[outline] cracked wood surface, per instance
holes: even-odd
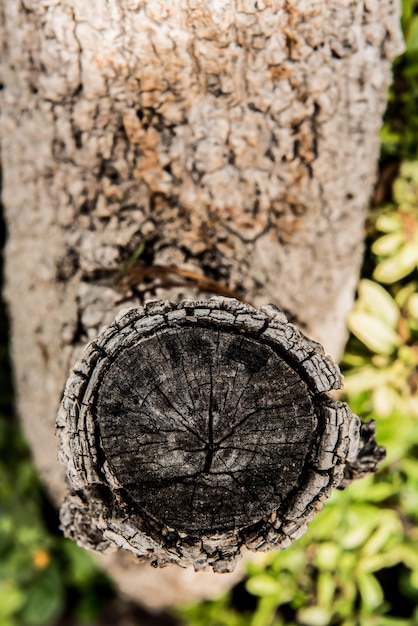
[[[378,133],[393,56],[400,51],[399,6],[395,0],[350,1],[228,0],[111,0],[107,2],[76,0],[1,0],[0,9],[2,52],[2,143],[3,197],[9,234],[6,256],[7,297],[12,319],[12,343],[19,411],[37,464],[57,503],[65,492],[64,472],[57,465],[53,430],[56,411],[68,371],[87,340],[112,321],[122,298],[130,305],[155,296],[176,300],[197,295],[193,289],[144,283],[140,301],[131,290],[123,295],[113,282],[122,265],[144,241],[146,265],[171,266],[215,280],[258,306],[272,301],[290,312],[336,357],[345,339],[345,316],[351,305],[361,259],[364,217],[373,184],[378,150]],[[131,572],[122,585],[135,596],[142,585],[144,598],[161,604],[163,596],[152,596],[151,573],[139,580]],[[126,567],[112,563],[121,581]]]
[[[291,489],[295,487],[317,424],[306,387],[292,369],[266,345],[261,345],[252,339],[211,329],[190,327],[186,329],[170,329],[124,350],[110,365],[98,392],[96,412],[104,455],[127,494],[138,506],[167,525],[191,532],[226,530],[253,523],[279,505]]]
[[[259,310],[233,299],[214,297],[209,300],[181,302],[157,301],[124,312],[86,348],[83,359],[75,365],[66,385],[57,423],[61,441],[60,457],[67,468],[72,490],[60,512],[65,533],[85,546],[104,552],[116,544],[157,565],[178,564],[199,570],[210,565],[216,573],[232,571],[244,548],[256,551],[287,547],[293,539],[300,537],[332,489],[374,469],[383,451],[375,445],[372,429],[368,435],[368,467],[360,457],[360,420],[345,404],[334,400],[326,393],[341,386],[339,368],[325,356],[321,347],[298,331],[275,306],[269,305]]]

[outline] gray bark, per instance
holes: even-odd
[[[310,336],[323,342],[328,353],[339,356],[345,339],[344,317],[351,305],[362,254],[363,226],[378,157],[378,132],[390,75],[390,60],[400,49],[398,3],[393,0],[358,2],[299,2],[276,0],[226,2],[193,0],[117,0],[85,2],[81,0],[2,0],[3,81],[2,158],[4,181],[3,197],[9,231],[6,274],[19,411],[38,466],[56,501],[61,502],[66,491],[64,470],[57,466],[54,420],[69,369],[104,324],[110,324],[121,305],[138,305],[146,296],[169,297],[173,302],[197,293],[190,283],[174,287],[173,280],[154,271],[154,282],[143,281],[138,296],[131,271],[125,291],[115,280],[124,262],[144,243],[143,261],[149,266],[169,266],[197,275],[214,280],[257,306],[272,302],[291,312]],[[130,569],[123,588],[143,586],[142,599],[151,603],[173,602],[173,593],[151,597],[145,586],[152,579],[148,572],[139,580]],[[124,568],[112,564],[120,579]]]
[[[369,453],[367,468],[358,454],[360,445],[360,419],[343,403],[334,401],[326,392],[342,387],[338,367],[324,355],[320,346],[304,337],[275,306],[257,310],[234,299],[214,298],[210,300],[186,301],[178,305],[162,300],[123,313],[87,347],[82,361],[76,364],[69,378],[57,422],[61,438],[61,458],[68,470],[72,490],[62,507],[61,516],[66,534],[86,546],[103,552],[116,544],[160,567],[169,564],[192,565],[197,571],[211,565],[216,573],[233,570],[244,546],[252,551],[283,548],[301,536],[334,487],[375,469],[384,451],[368,435]]]

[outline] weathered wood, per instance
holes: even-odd
[[[258,310],[234,299],[216,297],[209,300],[185,301],[178,305],[161,300],[124,312],[87,347],[83,360],[75,366],[67,384],[58,419],[62,459],[68,469],[72,492],[61,509],[65,532],[85,546],[105,551],[114,542],[159,566],[175,563],[200,569],[210,564],[217,573],[232,570],[244,546],[252,550],[282,548],[301,535],[332,489],[342,484],[346,465],[357,462],[360,422],[345,404],[334,400],[326,393],[342,386],[338,367],[324,355],[322,348],[299,332],[274,305]]]
[[[343,489],[349,485],[353,481],[365,477],[366,475],[376,471],[380,462],[386,457],[386,451],[384,447],[377,445],[375,437],[376,427],[374,420],[369,421],[361,424],[359,445],[356,457],[352,459],[346,464],[344,472],[344,477],[338,488]]]

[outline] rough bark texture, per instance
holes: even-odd
[[[156,567],[174,563],[201,569],[210,564],[216,572],[232,571],[244,545],[251,550],[282,548],[301,535],[332,489],[343,482],[346,463],[361,467],[358,458],[360,422],[344,403],[333,401],[326,392],[342,387],[339,369],[324,355],[321,347],[301,334],[276,307],[268,306],[259,311],[235,300],[216,297],[210,300],[186,301],[178,305],[162,300],[123,313],[86,348],[83,360],[75,366],[67,384],[57,423],[62,440],[61,457],[68,470],[72,491],[62,509],[62,521],[67,534],[86,546],[102,551],[115,544],[151,561]],[[376,447],[371,436],[371,455]]]
[[[13,324],[13,346],[19,410],[37,463],[58,503],[65,493],[64,471],[57,467],[53,433],[55,414],[70,365],[79,357],[82,346],[115,317],[121,296],[113,281],[123,262],[144,242],[143,259],[150,265],[171,265],[211,277],[257,305],[273,302],[292,312],[311,335],[336,357],[344,343],[344,317],[351,304],[361,258],[364,218],[375,175],[379,126],[390,76],[390,59],[401,49],[396,0],[319,2],[288,0],[172,0],[96,0],[2,0],[4,90],[2,127],[3,195],[10,236],[7,251],[7,292]],[[169,293],[171,300],[194,293],[180,286]],[[133,305],[139,301],[130,290],[124,297]],[[147,293],[164,297],[162,288]]]

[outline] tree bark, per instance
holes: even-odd
[[[64,532],[82,545],[102,552],[119,545],[159,567],[169,564],[191,565],[198,571],[210,565],[216,573],[233,571],[244,547],[254,551],[284,548],[302,535],[333,489],[375,469],[385,450],[376,445],[373,430],[363,425],[368,452],[367,462],[360,446],[360,420],[346,404],[333,400],[326,392],[342,387],[338,367],[323,354],[322,348],[299,332],[277,307],[270,305],[257,310],[232,298],[215,297],[210,300],[188,300],[176,305],[168,301],[155,301],[120,314],[114,324],[106,328],[87,346],[82,361],[76,364],[67,383],[57,422],[62,443],[59,455],[67,468],[72,490],[61,509]]]
[[[94,338],[103,325],[111,323],[120,306],[138,305],[147,297],[168,297],[175,302],[187,297],[208,293],[219,285],[258,306],[272,302],[287,310],[308,335],[320,341],[337,358],[345,341],[345,315],[351,306],[362,255],[364,220],[374,180],[378,153],[378,133],[390,76],[390,61],[400,49],[398,3],[391,0],[379,2],[301,2],[281,0],[223,2],[143,0],[88,2],[81,0],[2,0],[4,86],[2,131],[3,197],[9,231],[6,272],[19,411],[38,466],[58,504],[66,493],[65,472],[56,462],[55,417],[69,368],[80,356],[86,341]],[[153,585],[148,569],[141,579],[141,600],[150,604],[174,602],[172,589],[152,597],[143,585]],[[143,267],[125,271],[125,288],[117,279],[123,267],[142,248]],[[140,573],[131,569],[124,589],[138,585]]]

